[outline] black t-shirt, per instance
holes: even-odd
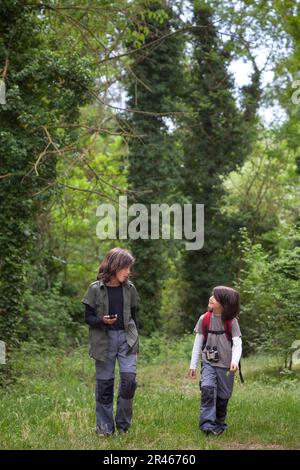
[[[107,288],[109,303],[109,315],[117,315],[117,321],[112,325],[107,325],[107,329],[120,330],[124,329],[123,308],[123,295],[122,284],[115,287],[110,286],[106,286]]]

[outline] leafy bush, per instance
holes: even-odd
[[[21,339],[28,340],[34,344],[34,341],[38,348],[55,347],[69,347],[81,343],[86,332],[86,326],[79,323],[74,320],[79,318],[78,312],[83,310],[80,301],[76,299],[61,295],[61,288],[60,284],[56,284],[53,288],[36,293],[29,290],[26,292],[25,299],[26,310],[24,320],[20,323],[19,327]]]
[[[156,332],[149,337],[142,336],[140,339],[140,354],[139,361],[143,364],[156,364],[169,361],[177,361],[184,360],[189,363],[191,356],[194,338],[193,334],[185,334],[180,337],[170,336]]]
[[[264,351],[279,354],[284,358],[286,368],[288,359],[290,357],[289,367],[292,367],[290,349],[294,340],[300,338],[300,291],[299,287],[300,279],[300,233],[299,228],[290,228],[286,238],[285,246],[279,248],[277,257],[273,258],[266,253],[260,244],[251,244],[246,232],[244,232],[244,240],[242,244],[244,267],[241,272],[241,278],[238,287],[240,291],[242,304],[241,311],[241,327],[245,332],[244,345],[246,352]]]

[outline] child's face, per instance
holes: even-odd
[[[121,283],[123,283],[128,277],[130,273],[130,267],[125,267],[127,268],[124,268],[119,271],[117,271],[116,276],[117,280]]]
[[[221,304],[217,301],[213,295],[209,298],[209,300],[208,307],[210,311],[214,311],[214,313],[219,314],[221,314],[223,309]]]

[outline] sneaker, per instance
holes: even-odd
[[[118,433],[121,434],[126,434],[130,431],[127,429],[118,429]]]
[[[207,436],[212,435],[217,436],[221,436],[219,435],[223,434],[224,430],[220,429],[206,429],[201,431]]]
[[[214,429],[216,430],[212,430],[211,433],[216,436],[219,436],[223,434],[225,430],[221,429]]]
[[[113,435],[113,431],[112,433],[107,433],[103,431],[97,426],[95,431],[98,436],[103,437],[108,437]]]

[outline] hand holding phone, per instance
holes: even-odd
[[[110,314],[103,316],[103,322],[106,324],[111,325],[115,323],[117,319],[117,315]]]

